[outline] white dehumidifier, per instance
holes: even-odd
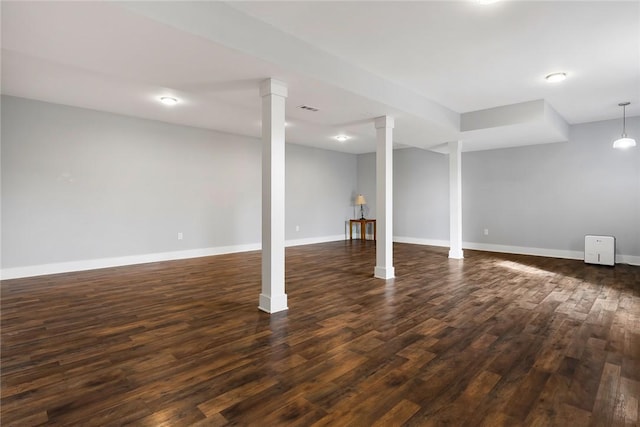
[[[606,236],[586,235],[585,238],[584,263],[614,266],[615,264],[615,237],[611,236]]]

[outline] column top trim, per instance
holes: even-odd
[[[386,116],[383,116],[376,118],[374,122],[376,128],[394,128],[394,120],[392,117]]]
[[[288,97],[288,89],[286,83],[275,79],[270,78],[261,82],[260,87],[260,96],[262,97],[273,94],[283,97]]]

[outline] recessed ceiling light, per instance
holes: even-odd
[[[346,135],[338,135],[334,137],[337,140],[341,142],[343,142],[349,139],[350,139],[350,137]]]
[[[546,76],[545,79],[549,82],[558,82],[562,81],[566,79],[566,73],[562,72],[557,72],[559,73],[552,73]]]
[[[161,102],[166,105],[171,106],[177,105],[178,101],[176,98],[163,96],[159,98],[160,102]]]

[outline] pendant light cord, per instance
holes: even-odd
[[[618,104],[619,106],[623,107],[623,129],[622,138],[626,138],[626,106],[630,104],[629,102],[623,102]]]

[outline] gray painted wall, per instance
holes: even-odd
[[[583,251],[585,234],[614,235],[617,239],[617,254],[640,256],[640,147],[623,151],[612,149],[612,141],[621,134],[621,120],[613,120],[571,126],[569,142],[508,149],[463,153],[463,241],[538,248],[577,251]],[[640,138],[640,117],[627,120],[627,133]],[[486,227],[490,235],[482,234]]]
[[[352,202],[353,203],[357,194],[363,194],[368,204],[364,206],[364,214],[366,218],[376,218],[376,157],[375,153],[368,153],[357,156],[357,189]],[[354,213],[353,218],[360,218],[360,206],[354,206]]]
[[[405,148],[393,150],[393,164],[394,170],[393,179],[394,224],[393,236],[408,237],[414,239],[449,240],[449,229],[448,156],[417,148]],[[368,204],[364,211],[367,217],[375,218],[376,206],[375,178],[376,158],[375,153],[368,153],[358,156],[358,192],[365,194]]]
[[[569,142],[465,153],[462,157],[463,223],[463,241],[482,244],[581,252],[584,248],[584,234],[600,234],[617,236],[617,254],[640,256],[640,147],[623,151],[612,149],[612,141],[621,134],[621,119],[571,126]],[[394,150],[394,236],[428,240],[449,240],[448,195],[448,156],[413,148]],[[365,194],[370,205],[370,217],[375,217],[375,153],[358,155],[358,191]],[[627,119],[627,133],[640,139],[640,117]]]
[[[292,144],[288,144],[286,148],[286,238],[294,240],[323,236],[345,235],[345,223],[352,214],[357,178],[357,165],[356,156],[333,151],[311,148]],[[299,231],[295,230],[299,225]]]
[[[257,139],[141,119],[3,96],[1,147],[2,185],[2,268],[198,249],[260,243],[260,194],[261,146]],[[612,150],[611,141],[620,133],[620,119],[572,126],[569,142],[463,154],[463,241],[478,243],[582,252],[584,234],[609,234],[617,236],[617,253],[640,257],[640,148],[624,151]],[[286,144],[286,239],[303,241],[343,235],[347,218],[360,215],[353,202],[357,192],[367,197],[366,217],[375,218],[375,154],[352,155]],[[394,150],[394,236],[428,240],[448,240],[448,157],[435,153],[414,148]],[[640,117],[627,119],[628,134],[640,136]],[[184,240],[177,240],[177,232],[184,232]]]
[[[261,219],[261,144],[257,139],[12,97],[2,96],[1,164],[2,168],[2,268],[217,247],[260,243]],[[356,156],[287,144],[286,195],[286,239],[292,239],[344,235],[344,218],[349,216],[356,185]],[[184,240],[177,240],[178,231],[184,234]],[[300,232],[295,232],[295,225],[300,225]]]
[[[449,240],[449,191],[448,156],[441,154],[416,148],[394,150],[394,236],[408,237],[420,239]]]

